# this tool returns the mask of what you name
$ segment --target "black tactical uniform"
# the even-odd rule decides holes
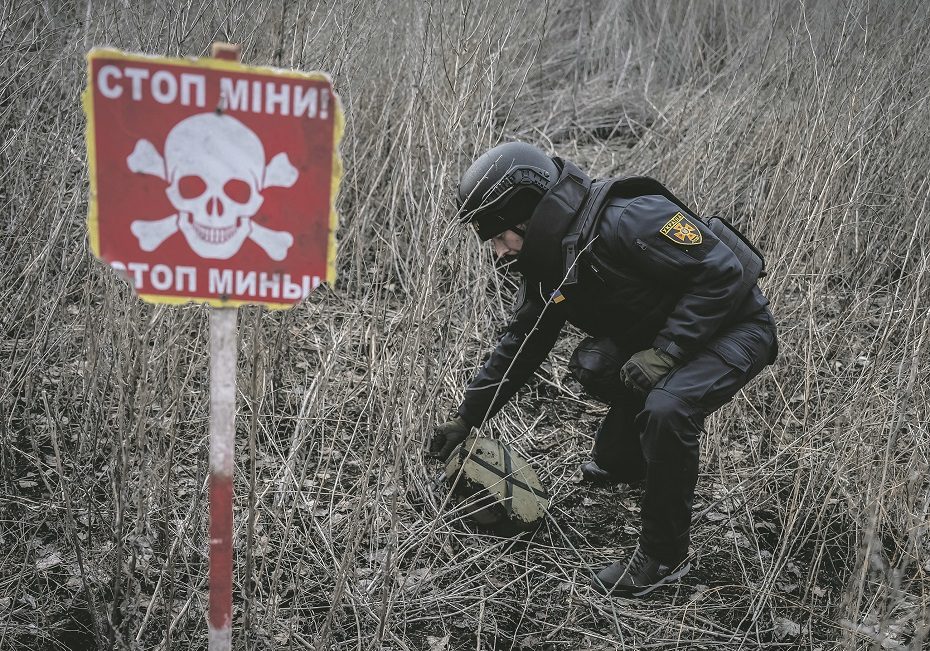
[[[559,180],[544,196],[529,222],[518,264],[524,279],[516,311],[499,343],[468,388],[458,414],[474,427],[494,415],[523,385],[549,353],[566,320],[591,335],[573,354],[572,369],[590,391],[612,405],[595,438],[594,461],[621,481],[645,480],[640,547],[651,557],[673,566],[688,554],[692,499],[698,474],[699,436],[706,416],[720,407],[776,357],[776,331],[767,301],[751,277],[747,282],[738,256],[708,226],[667,193],[640,194],[649,184],[607,186],[599,197],[589,178],[570,162],[554,159],[559,168]],[[642,397],[616,383],[618,368],[634,353],[654,346],[674,358],[676,366]],[[579,232],[575,248],[566,248],[566,234]]]

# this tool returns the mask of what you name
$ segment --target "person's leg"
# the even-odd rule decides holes
[[[592,457],[593,463],[608,475],[601,480],[610,483],[635,483],[645,478],[646,466],[641,447],[639,432],[635,424],[635,417],[643,408],[644,398],[635,395],[628,391],[622,391],[614,402],[595,435]],[[597,481],[596,472],[588,471],[585,478],[592,481]]]
[[[698,474],[699,438],[706,417],[727,402],[769,363],[775,343],[774,326],[760,320],[734,325],[712,340],[706,349],[668,375],[648,395],[643,409],[636,418],[647,467],[646,487],[642,507],[643,524],[641,545],[646,553],[668,563],[677,562],[688,554],[692,500]]]
[[[644,397],[633,394],[620,381],[619,368],[632,354],[607,337],[588,337],[581,342],[572,355],[569,365],[570,370],[590,396],[610,405],[610,410],[596,432],[591,461],[586,462],[580,467],[585,481],[601,484],[632,483],[642,480],[645,475],[645,464],[640,446],[639,433],[634,424],[635,417],[642,410]]]
[[[675,578],[674,569],[688,555],[692,501],[698,473],[699,437],[706,416],[727,402],[770,362],[775,344],[774,324],[767,317],[731,327],[712,340],[706,349],[670,373],[647,396],[642,410],[635,419],[646,464],[646,480],[641,512],[642,526],[639,549],[653,563],[639,581],[650,579],[649,573],[664,572]],[[636,585],[631,586],[625,564],[616,563],[599,574],[594,587],[610,589],[615,583],[618,592],[636,590]]]
[[[693,495],[698,475],[699,447],[699,434],[703,424],[703,417],[695,406],[666,390],[650,391],[643,410],[636,419],[640,428],[646,461],[646,479],[641,508],[642,528],[640,546],[647,555],[669,565],[676,565],[687,556],[690,539],[690,521]],[[701,367],[710,370],[705,362]]]

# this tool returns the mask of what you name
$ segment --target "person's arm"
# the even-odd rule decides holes
[[[515,312],[504,334],[474,379],[466,389],[464,399],[458,410],[459,415],[471,426],[479,426],[486,420],[495,415],[526,382],[547,356],[557,339],[565,320],[562,310],[543,295],[538,284],[530,285],[524,282]]]
[[[654,346],[679,361],[696,353],[712,338],[733,308],[739,293],[742,267],[735,254],[700,221],[680,211],[672,204],[660,197],[646,196],[631,202],[617,224],[615,244],[623,248],[623,253],[644,276],[681,289],[681,297],[654,341]]]
[[[737,258],[725,244],[718,242],[705,258],[691,271],[689,288],[681,298],[654,341],[654,346],[665,351],[678,360],[692,355],[702,348],[714,335],[733,308],[740,286],[742,267]]]

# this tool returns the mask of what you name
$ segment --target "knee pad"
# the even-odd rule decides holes
[[[625,389],[620,379],[619,370],[628,357],[612,340],[606,337],[586,337],[574,351],[569,362],[570,371],[592,397],[611,405]]]

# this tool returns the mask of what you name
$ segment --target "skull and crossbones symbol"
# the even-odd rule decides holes
[[[143,251],[153,251],[180,229],[192,250],[203,258],[228,259],[237,253],[246,238],[251,238],[273,261],[283,260],[294,241],[292,233],[270,229],[252,220],[264,202],[262,192],[269,187],[292,187],[298,178],[298,172],[284,152],[277,154],[266,164],[264,147],[259,137],[239,120],[225,114],[203,113],[185,118],[173,127],[166,138],[163,158],[150,141],[140,138],[126,161],[131,172],[155,175],[168,183],[165,193],[177,212],[161,219],[132,221],[130,229]]]

